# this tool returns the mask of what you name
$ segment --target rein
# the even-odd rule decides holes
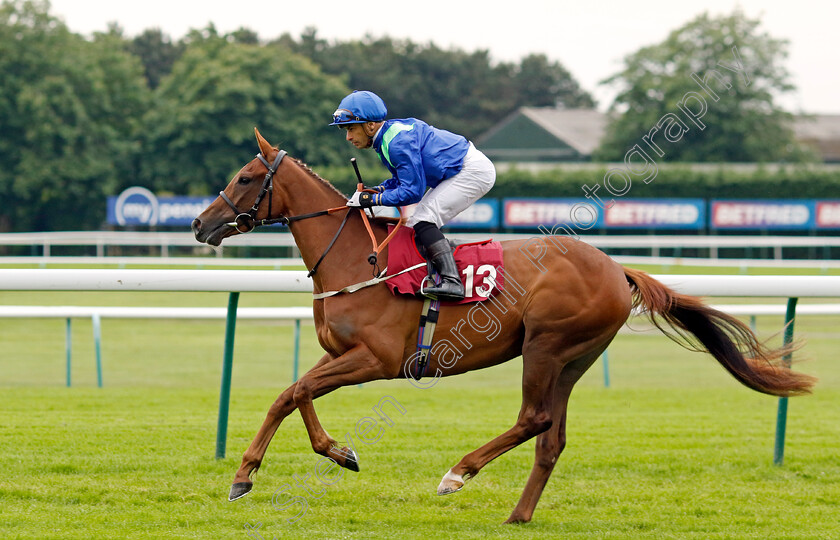
[[[427,263],[423,262],[404,269],[391,275],[387,275],[387,267],[372,279],[343,287],[342,289],[313,294],[314,300],[320,300],[337,295],[346,293],[349,294],[357,291],[389,280],[395,277],[422,267],[426,267]]]
[[[279,166],[288,153],[284,150],[280,150],[271,165],[261,152],[255,156],[260,160],[267,169],[260,192],[251,208],[246,212],[241,212],[224,191],[220,191],[219,195],[224,201],[235,213],[234,221],[226,224],[243,234],[253,231],[256,227],[275,224],[289,225],[294,222],[331,214],[343,210],[351,210],[347,205],[296,216],[286,216],[282,215],[272,218],[273,178]],[[378,256],[391,240],[402,225],[402,212],[399,208],[400,220],[391,232],[381,243],[377,244],[368,216],[363,209],[359,208],[363,222],[371,240],[373,252],[368,256],[368,262],[376,268]],[[343,230],[352,213],[348,212],[331,241],[312,269],[308,272],[307,277],[312,277],[321,263],[332,248]],[[259,206],[267,194],[268,196],[268,218],[260,220],[255,219]],[[365,190],[363,184],[359,182],[358,187],[359,192]],[[383,275],[374,271],[375,278]]]
[[[364,224],[372,243],[373,252],[368,257],[368,262],[374,267],[377,263],[379,254],[395,235],[398,229],[402,226],[403,222],[402,210],[398,207],[400,218],[397,224],[394,228],[381,243],[377,245],[376,239],[369,221],[367,214],[362,210],[361,213]],[[361,191],[376,192],[373,190],[365,189],[362,182],[357,184],[357,191]],[[358,176],[358,168],[356,172]],[[374,276],[377,274],[374,271]],[[356,166],[354,161],[353,165]]]

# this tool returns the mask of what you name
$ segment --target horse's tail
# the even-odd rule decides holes
[[[798,345],[788,345],[775,349],[771,348],[760,342],[748,326],[734,317],[705,305],[700,298],[677,293],[644,272],[625,268],[625,276],[632,288],[633,306],[646,312],[653,324],[674,341],[687,349],[709,353],[742,384],[759,392],[779,396],[786,396],[810,393],[811,388],[816,382],[816,378],[792,371],[783,365],[781,358],[796,349]],[[658,316],[668,324],[666,329]]]

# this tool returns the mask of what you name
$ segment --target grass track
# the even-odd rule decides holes
[[[225,498],[240,457],[276,395],[291,379],[291,326],[239,321],[227,459],[213,460],[223,327],[223,321],[103,321],[104,389],[95,388],[90,322],[74,322],[74,388],[64,388],[64,322],[59,320],[3,320],[0,326],[0,471],[0,538],[247,538],[245,526],[261,523],[262,538],[722,538],[840,538],[840,365],[836,363],[840,317],[810,317],[797,320],[797,334],[808,339],[800,368],[822,379],[815,395],[791,400],[784,468],[771,465],[776,400],[739,387],[711,358],[686,352],[659,335],[622,333],[610,349],[612,388],[603,388],[600,362],[580,382],[570,402],[568,445],[529,525],[500,526],[517,501],[532,464],[532,441],[491,462],[462,492],[441,498],[433,494],[441,476],[461,457],[512,425],[519,405],[520,361],[442,381],[429,390],[418,390],[402,380],[342,389],[315,402],[324,427],[339,439],[385,395],[394,396],[406,409],[372,446],[357,442],[362,472],[348,472],[318,498],[294,483],[315,468],[317,462],[297,412],[280,427],[250,496],[231,504]],[[86,293],[0,293],[0,304],[165,305],[225,305],[226,295]],[[243,295],[241,305],[304,305],[306,295]],[[298,506],[281,507],[291,499],[271,496],[286,484],[290,495],[306,498],[309,508],[299,520],[289,523]],[[308,366],[320,356],[311,327],[304,325],[303,355]],[[765,338],[781,329],[781,317],[760,317],[759,330]]]

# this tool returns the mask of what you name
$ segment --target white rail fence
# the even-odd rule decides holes
[[[784,248],[803,248],[826,249],[840,247],[840,236],[762,236],[758,235],[706,236],[600,235],[593,234],[580,236],[583,240],[601,249],[647,249],[654,258],[660,256],[663,249],[709,249],[709,258],[718,258],[719,250],[730,248],[769,248],[773,250],[774,260],[782,260]],[[170,247],[209,249],[197,243],[191,232],[104,231],[58,231],[47,232],[0,233],[0,246],[38,246],[42,256],[50,256],[53,246],[80,246],[95,247],[97,257],[106,257],[108,247],[127,246],[158,247],[162,256],[168,256]],[[295,248],[291,234],[277,231],[233,236],[224,241],[227,247],[276,247]],[[521,234],[451,233],[451,237],[468,241],[481,240],[491,236],[499,240],[532,238],[540,233]],[[224,251],[221,247],[215,250],[216,257],[222,257]]]
[[[113,306],[30,306],[0,305],[0,318],[62,318],[66,319],[65,341],[66,387],[72,387],[72,319],[79,318],[90,319],[92,324],[97,382],[99,388],[103,386],[101,319],[106,318],[131,319],[189,319],[193,320],[224,319],[228,316],[226,308],[202,307],[135,307]],[[293,381],[297,380],[298,376],[300,351],[300,331],[301,321],[314,319],[312,307],[287,307],[285,308],[239,308],[236,313],[236,319],[253,319],[294,321],[293,370]]]
[[[252,257],[229,257],[125,256],[18,256],[4,257],[0,256],[0,267],[25,266],[36,265],[40,268],[81,266],[96,267],[115,267],[120,268],[144,266],[157,266],[195,268],[214,267],[238,267],[288,269],[305,266],[301,258]],[[763,267],[768,268],[811,268],[818,269],[825,273],[830,269],[840,268],[840,260],[814,259],[756,259],[667,257],[612,255],[613,259],[623,265],[639,264],[660,266],[664,271],[673,266],[725,267],[738,268],[745,272],[749,268]]]
[[[99,387],[103,387],[101,320],[105,318],[120,319],[185,319],[192,320],[225,319],[228,314],[226,308],[204,307],[61,306],[24,305],[0,305],[0,318],[66,318],[65,344],[66,372],[66,387],[72,387],[72,318],[91,319],[92,326],[97,382]],[[302,307],[278,308],[239,308],[236,313],[237,320],[270,320],[294,322],[293,368],[292,382],[298,380],[300,353],[300,331],[301,321],[314,319],[312,307]],[[751,327],[756,330],[756,316],[786,314],[786,306],[781,304],[730,304],[711,306],[716,309],[734,315],[749,316]],[[797,315],[840,315],[840,304],[810,304],[797,306]],[[609,354],[606,350],[602,356],[604,387],[610,387]]]
[[[86,291],[210,291],[230,293],[226,317],[227,321],[217,434],[216,457],[223,458],[225,452],[234,338],[239,294],[243,292],[312,292],[311,282],[303,271],[215,270],[160,270],[0,269],[0,290]],[[840,298],[840,276],[754,276],[654,275],[656,279],[681,293],[699,296],[730,297],[757,297],[788,298],[786,313],[786,340],[791,339],[798,298]],[[777,425],[775,462],[780,465],[782,461],[788,398],[780,398]]]

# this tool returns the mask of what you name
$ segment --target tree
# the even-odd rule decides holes
[[[232,41],[238,43],[256,45],[260,44],[260,40],[257,33],[245,27],[241,27],[235,31],[230,33],[228,36],[229,41]]]
[[[420,45],[409,40],[367,36],[361,40],[330,43],[318,37],[316,29],[308,28],[297,41],[289,35],[282,35],[278,43],[313,60],[327,73],[342,77],[351,88],[373,90],[387,102],[390,117],[419,117],[438,127],[458,132],[470,138],[477,137],[520,106],[542,106],[593,107],[595,102],[559,62],[551,62],[543,55],[532,55],[523,59],[519,65],[508,63],[493,64],[487,50],[467,52],[456,48],[445,50],[432,43]]]
[[[325,75],[310,61],[279,46],[262,46],[236,42],[210,28],[190,34],[185,52],[155,92],[155,106],[143,120],[148,130],[145,140],[146,156],[143,173],[146,185],[166,192],[202,194],[217,192],[254,153],[253,127],[258,127],[269,140],[287,150],[290,155],[314,163],[333,163],[342,161],[346,143],[328,124],[337,102],[349,91],[339,80]]]
[[[156,89],[162,78],[171,72],[173,64],[183,53],[184,45],[180,43],[173,43],[170,37],[166,35],[158,28],[146,30],[131,40],[128,45],[128,50],[141,59],[148,84],[151,89]]]
[[[125,177],[133,174],[133,157],[136,153],[137,120],[141,117],[148,102],[148,96],[139,61],[124,52],[120,36],[103,34],[90,41],[71,33],[62,22],[49,15],[47,2],[17,0],[0,4],[0,117],[0,213],[0,230],[43,230],[93,228],[100,225],[104,217],[105,198]]]
[[[761,162],[797,159],[802,155],[795,143],[792,128],[792,116],[773,102],[779,95],[794,88],[783,62],[787,55],[787,41],[774,38],[760,30],[760,20],[749,18],[738,10],[730,15],[714,17],[704,13],[671,33],[662,43],[642,48],[624,59],[624,69],[603,82],[620,86],[620,91],[609,110],[616,118],[610,125],[597,157],[606,160],[621,160],[634,145],[639,144],[657,160],[696,162]],[[670,129],[670,139],[665,139],[665,132]],[[643,143],[654,142],[658,149]]]
[[[531,54],[521,60],[515,76],[515,82],[521,105],[540,107],[551,107],[559,105],[569,108],[591,108],[595,107],[595,101],[589,93],[584,91],[567,70],[559,62],[550,62],[545,54]]]

